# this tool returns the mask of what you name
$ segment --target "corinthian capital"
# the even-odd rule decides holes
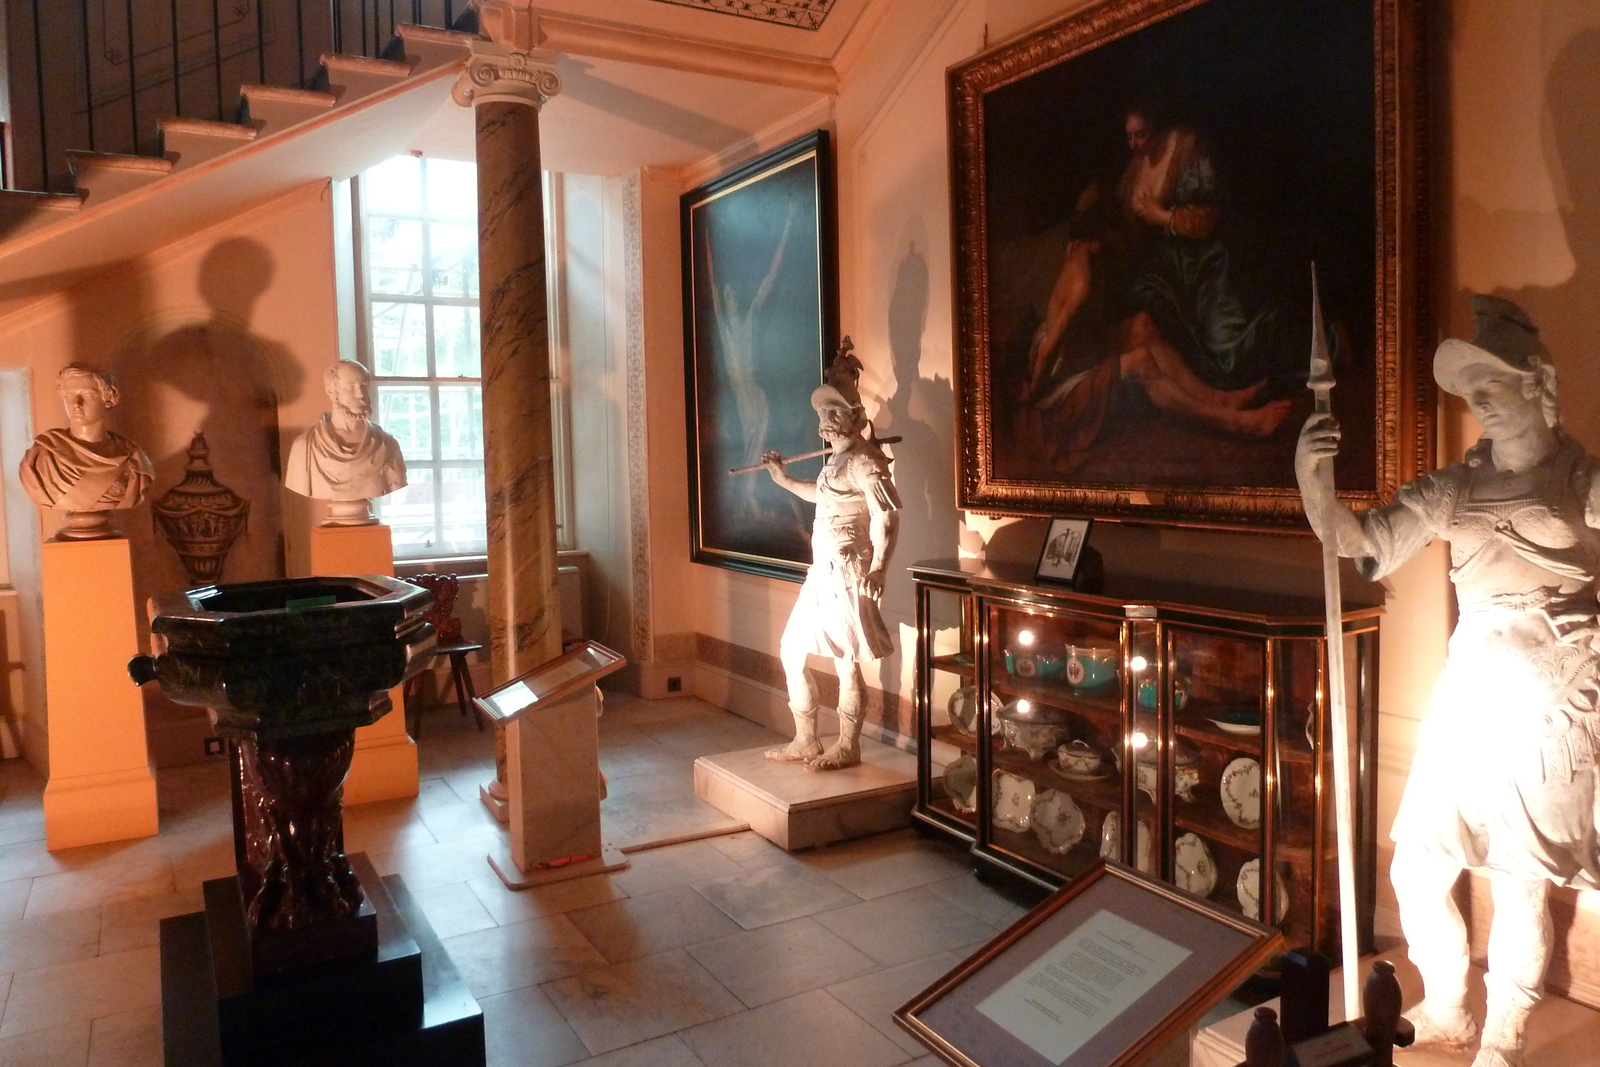
[[[476,39],[472,43],[472,54],[452,90],[453,99],[463,107],[492,102],[524,103],[539,108],[561,90],[561,80],[555,69],[556,53],[540,50],[516,51],[493,41]]]

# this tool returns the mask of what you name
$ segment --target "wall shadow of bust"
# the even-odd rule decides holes
[[[117,426],[145,447],[156,470],[148,497],[155,500],[184,479],[190,444],[196,431],[204,431],[216,479],[251,504],[247,529],[232,546],[220,578],[228,583],[285,577],[285,554],[278,417],[279,404],[298,396],[305,376],[290,350],[254,331],[256,307],[278,270],[268,249],[248,238],[231,238],[215,245],[200,261],[198,287],[206,308],[172,308],[157,314],[130,336],[110,362],[124,386]],[[135,595],[141,605],[152,595],[183,590],[191,584],[178,553],[145,514],[124,524],[133,560]],[[147,720],[154,729],[163,718],[193,718],[152,689],[146,691]],[[184,739],[185,763],[202,759],[201,747]],[[159,764],[169,761],[152,735],[152,748]],[[147,639],[148,619],[138,619],[141,643]]]

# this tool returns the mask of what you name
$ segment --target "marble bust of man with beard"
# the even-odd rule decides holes
[[[368,505],[372,498],[384,496],[407,485],[405,463],[398,442],[369,419],[372,411],[371,375],[359,363],[341,359],[324,372],[324,387],[333,407],[291,445],[285,476],[285,486],[296,494],[330,502],[325,525],[368,525],[375,522]]]
[[[110,511],[134,507],[143,501],[154,473],[149,459],[137,444],[105,427],[107,412],[119,402],[119,392],[110,375],[84,363],[72,362],[57,375],[57,389],[69,418],[69,427],[48,430],[38,435],[25,455],[19,473],[24,490],[39,508],[68,511],[67,522],[55,537],[61,540],[86,540],[119,536],[110,524]]]

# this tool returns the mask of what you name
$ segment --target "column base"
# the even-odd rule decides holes
[[[51,776],[43,795],[46,828],[46,848],[51,851],[73,847],[153,836],[159,831],[156,785],[150,767],[112,771],[63,778]]]
[[[613,846],[605,844],[599,857],[555,867],[541,868],[525,872],[511,857],[509,849],[498,848],[488,854],[488,862],[508,889],[521,890],[600,873],[604,873],[629,868],[630,862],[622,852]]]
[[[479,793],[480,799],[484,805],[494,816],[499,823],[508,825],[510,818],[510,808],[509,801],[495,796],[491,784],[480,785]]]

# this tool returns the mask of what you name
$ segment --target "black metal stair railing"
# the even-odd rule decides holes
[[[405,23],[442,28],[475,28],[469,0],[11,0],[7,7],[9,121],[4,174],[9,188],[69,192],[73,186],[66,153],[71,150],[154,155],[160,152],[158,120],[168,117],[237,121],[239,85],[253,83],[312,88],[319,84],[323,52],[379,57],[390,51],[396,28]]]

